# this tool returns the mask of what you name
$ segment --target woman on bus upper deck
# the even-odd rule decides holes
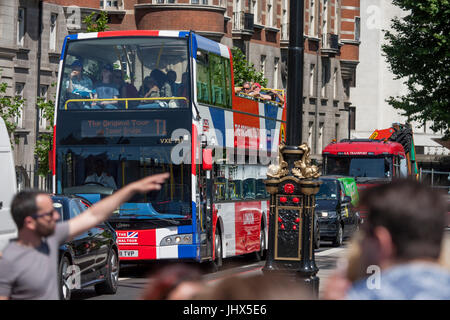
[[[119,96],[119,90],[113,82],[113,67],[111,64],[107,64],[102,67],[101,81],[95,87],[95,99],[117,99]],[[113,100],[109,101],[95,101],[91,104],[93,109],[117,109],[118,100]]]

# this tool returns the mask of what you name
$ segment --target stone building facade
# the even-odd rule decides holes
[[[22,119],[17,119],[19,126],[17,133],[20,142],[15,148],[15,161],[18,166],[35,169],[34,148],[40,132],[46,132],[46,125],[40,118],[36,106],[37,94],[53,99],[57,88],[51,85],[57,80],[59,57],[64,38],[69,33],[84,32],[83,17],[93,12],[107,11],[110,30],[145,29],[174,30],[193,30],[202,35],[231,47],[236,46],[242,49],[248,59],[259,71],[263,71],[269,87],[286,88],[287,80],[287,54],[289,31],[289,0],[71,0],[2,0],[0,4],[0,52],[1,82],[8,82],[8,95],[19,94],[26,99]],[[321,150],[333,139],[349,138],[349,122],[352,105],[350,99],[350,87],[354,86],[359,55],[359,0],[304,0],[305,6],[305,39],[303,140],[311,146],[313,157],[320,161]],[[39,36],[39,16],[42,20],[41,38]]]
[[[57,88],[51,85],[56,82],[61,47],[64,37],[67,33],[65,25],[65,15],[62,6],[49,3],[43,3],[41,8],[38,0],[2,0],[0,4],[0,81],[8,86],[6,94],[10,96],[20,96],[25,99],[20,116],[13,120],[18,124],[15,136],[17,143],[14,147],[14,155],[17,172],[19,176],[19,187],[38,185],[42,186],[43,180],[34,177],[36,161],[34,154],[35,145],[40,133],[48,131],[46,122],[39,112],[36,105],[38,95],[52,100]],[[39,36],[39,18],[43,19],[41,36]]]
[[[356,74],[359,80],[358,86],[352,89],[353,102],[356,106],[356,126],[352,128],[351,135],[355,138],[367,138],[376,129],[390,128],[393,122],[405,123],[406,119],[399,110],[395,110],[386,100],[391,96],[398,96],[406,94],[407,88],[403,83],[404,79],[396,79],[382,53],[382,45],[384,41],[384,30],[391,30],[391,18],[404,16],[405,12],[400,8],[394,5],[391,0],[365,0],[361,6],[362,18],[365,22],[361,29],[361,36],[362,42],[360,51],[361,57],[361,63]],[[418,163],[420,167],[438,169],[442,171],[449,171],[450,155],[450,150],[439,142],[444,132],[433,132],[430,127],[431,123],[421,125],[412,122]]]

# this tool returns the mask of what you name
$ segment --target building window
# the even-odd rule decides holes
[[[283,0],[282,18],[281,31],[281,36],[283,40],[287,40],[288,38],[289,28],[288,19],[287,8],[288,4],[287,0]]]
[[[23,128],[23,118],[24,110],[23,110],[25,106],[22,103],[19,114],[16,116],[15,117],[14,121],[18,128]],[[19,99],[23,99],[23,93],[25,84],[23,83],[16,83],[15,86],[15,96],[21,98]]]
[[[272,27],[274,23],[273,14],[273,0],[268,0],[267,5],[267,21],[266,21],[268,26]]]
[[[313,131],[314,122],[310,121],[308,124],[308,146],[312,147],[312,143]]]
[[[319,123],[319,128],[318,137],[316,153],[319,154],[321,154],[323,148],[323,144],[324,134],[323,136],[324,123],[322,122]]]
[[[251,4],[252,12],[254,15],[254,23],[256,24],[260,24],[261,22],[261,17],[259,7],[259,1],[261,0],[252,0]]]
[[[355,107],[351,107],[350,106],[349,111],[350,121],[349,119],[350,130],[355,130],[356,128],[356,109]]]
[[[314,83],[315,71],[316,67],[315,64],[311,64],[310,66],[309,83],[309,95],[310,97],[314,97]]]
[[[191,4],[200,4],[200,1],[201,1],[201,4],[206,5],[208,5],[208,0],[196,0],[191,0]]]
[[[260,64],[260,72],[262,72],[263,76],[265,75],[266,67],[266,57],[265,55],[261,55]]]
[[[45,119],[43,109],[40,108],[39,111],[39,128],[43,130],[47,129],[47,120]],[[41,85],[40,90],[40,96],[43,100],[45,102],[49,101],[48,100],[48,86],[46,85]]]
[[[338,80],[337,73],[338,75],[338,70],[339,69],[335,68],[333,74],[333,99],[336,100],[337,100],[338,96]]]
[[[334,34],[339,34],[339,15],[339,0],[335,0],[334,11]]]
[[[336,123],[335,126],[335,137],[336,141],[339,141],[339,123]]]
[[[279,71],[279,62],[280,60],[277,56],[274,60],[274,68],[273,83],[273,87],[276,89],[278,89],[278,85]]]
[[[49,49],[52,51],[56,51],[57,33],[57,19],[58,15],[54,13],[52,13],[50,19],[50,30]]]
[[[330,71],[330,59],[324,58],[322,58],[322,76],[321,97],[323,98],[327,98],[327,85],[329,81]]]
[[[309,35],[314,37],[317,34],[316,29],[316,25],[315,6],[315,0],[310,0],[309,5]]]
[[[103,9],[118,9],[123,8],[123,0],[100,0],[100,8]]]
[[[18,10],[17,30],[17,45],[20,46],[24,46],[25,27],[26,19],[26,12],[25,8],[20,7]]]
[[[355,17],[355,31],[354,29],[355,37],[355,41],[360,41],[361,25],[360,26],[361,18],[359,17]]]
[[[323,7],[322,26],[322,34],[324,35],[324,39],[326,39],[326,44],[328,41],[328,36],[327,38],[328,28],[328,2],[327,0],[323,0]]]

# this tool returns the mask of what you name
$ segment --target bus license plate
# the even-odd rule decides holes
[[[120,250],[119,255],[121,257],[138,257],[138,250]]]

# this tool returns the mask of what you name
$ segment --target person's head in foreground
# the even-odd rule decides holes
[[[368,211],[368,218],[362,226],[362,230],[350,247],[350,252],[347,270],[347,279],[331,278],[330,285],[326,291],[325,296],[329,298],[370,299],[450,299],[450,272],[439,264],[443,243],[445,221],[447,213],[447,204],[440,193],[418,182],[410,180],[400,180],[368,189],[362,193],[360,205]]]

